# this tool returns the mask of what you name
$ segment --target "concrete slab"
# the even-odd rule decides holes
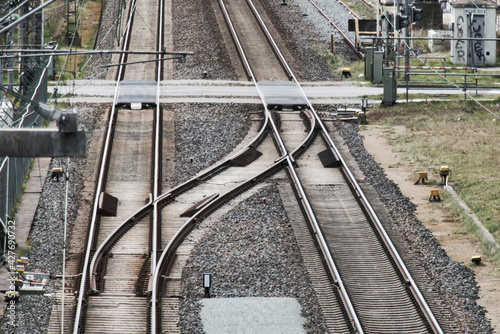
[[[239,334],[250,333],[254,334],[261,333],[287,334],[294,333],[305,333],[303,327],[304,319],[301,315],[301,307],[298,301],[294,298],[282,297],[244,297],[240,298],[208,298],[202,300],[201,317],[204,329],[207,334],[225,334],[223,333]]]
[[[295,83],[291,82],[258,82],[258,85],[262,92],[264,96],[266,104],[270,107],[275,106],[287,106],[302,105],[306,105],[306,101],[305,101]]]
[[[152,104],[156,103],[156,81],[122,81],[118,98],[118,104],[143,103],[147,103]]]

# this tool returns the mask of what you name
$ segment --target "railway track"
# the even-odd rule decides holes
[[[158,94],[162,72],[161,61],[155,61],[156,66],[151,66],[151,56],[144,62],[144,58],[136,59],[123,53],[118,61],[120,65],[116,72],[117,81],[113,106],[109,113],[109,120],[103,150],[88,235],[88,241],[81,262],[81,276],[77,281],[78,300],[75,306],[73,329],[73,333],[94,332],[144,332],[147,328],[148,311],[145,297],[137,293],[138,279],[147,266],[153,271],[156,260],[159,230],[156,205],[150,210],[135,214],[136,210],[147,202],[152,203],[160,190],[162,120]],[[162,0],[156,2],[131,2],[127,23],[127,32],[122,43],[124,51],[130,49],[150,49],[153,45],[157,50],[162,51],[162,39],[155,36],[162,36]],[[151,80],[156,79],[156,108],[138,111],[119,107],[118,101],[123,80]],[[118,209],[116,215],[106,216],[102,210],[105,205],[104,193],[111,195],[119,201]],[[156,19],[149,20],[151,10],[159,13]],[[136,28],[145,25],[148,35]],[[133,216],[135,224],[126,224]],[[134,317],[133,324],[126,320]],[[136,26],[135,33],[131,27]]]
[[[286,173],[291,181],[290,191],[294,193],[303,216],[293,226],[329,329],[333,332],[442,333],[440,327],[405,267],[377,217],[332,140],[328,130],[307,98],[253,3],[218,0],[248,78],[254,82],[263,102],[263,114],[253,121],[252,130],[228,158],[176,187],[162,193],[162,175],[163,116],[158,99],[159,83],[162,77],[162,66],[155,66],[153,75],[146,71],[138,59],[122,57],[119,63],[128,63],[126,72],[123,65],[117,71],[117,96],[111,110],[89,232],[89,239],[83,260],[73,329],[74,333],[86,332],[178,332],[179,301],[181,297],[182,270],[203,230],[197,229],[208,216],[223,210],[228,202],[258,189],[259,185],[278,173]],[[137,73],[144,73],[142,80],[156,79],[156,109],[145,109],[140,112],[116,108],[121,81],[139,78]],[[120,211],[116,218],[101,216],[99,200],[103,191],[120,198]],[[137,18],[144,17],[151,7],[138,7],[132,2],[128,26],[131,32]],[[134,39],[126,39],[124,47],[140,48],[144,41],[134,45]],[[161,9],[154,26],[163,27]],[[158,51],[163,49],[162,37],[154,41]],[[295,99],[291,102],[282,99],[290,93]],[[163,8],[163,2],[159,0],[157,9]],[[131,317],[136,328],[129,327]],[[285,94],[274,91],[285,89]]]
[[[206,217],[229,200],[280,170],[285,168],[293,183],[293,188],[319,249],[332,285],[336,287],[332,292],[338,306],[328,305],[339,308],[335,315],[343,314],[341,328],[330,329],[342,332],[377,332],[440,333],[441,329],[383,229],[378,219],[332,141],[326,128],[296,81],[297,87],[309,110],[301,113],[309,132],[303,140],[297,140],[296,133],[280,128],[279,124],[296,124],[298,113],[286,115],[292,118],[286,121],[268,109],[269,103],[259,85],[259,77],[252,69],[259,64],[244,52],[251,43],[239,39],[245,36],[234,22],[247,8],[235,8],[236,3],[227,4],[221,0],[220,4],[248,76],[254,81],[263,101],[266,120],[281,157],[277,161],[259,174],[231,189],[222,196],[215,194],[191,207],[192,215],[169,240],[159,260],[158,266],[149,284],[152,290],[151,330],[156,333],[162,331],[162,308],[172,308],[170,299],[166,299],[168,307],[163,303],[163,296],[175,297],[180,288],[178,282],[180,271],[178,265],[186,260],[187,254],[183,248],[188,248],[183,242],[195,227]],[[317,132],[321,135],[323,143],[315,153],[323,157],[312,161],[317,166],[300,170],[308,172],[297,173],[295,167],[301,154],[314,142]],[[174,192],[181,191],[182,187],[190,188],[196,182],[210,178],[232,160],[228,159],[218,167],[179,187]],[[273,47],[273,56],[278,58],[285,75],[293,78],[293,74],[279,52],[270,35],[266,33],[266,38]],[[268,31],[250,0],[246,1],[263,32]],[[355,255],[364,244],[370,245],[359,256]],[[310,175],[321,176],[325,186]],[[335,244],[342,242],[342,247],[336,249]],[[340,323],[338,318],[328,323]],[[292,151],[288,151],[287,147],[297,147]],[[332,229],[331,220],[337,223]],[[340,194],[333,187],[342,189]],[[307,197],[313,197],[315,201],[309,201]],[[291,138],[283,139],[292,132]],[[307,159],[304,166],[310,163]],[[329,197],[334,200],[323,200]],[[281,136],[280,130],[286,134]],[[332,169],[324,167],[337,167]]]
[[[360,59],[364,59],[364,53],[356,47],[354,41],[349,37],[347,32],[341,28],[329,14],[324,10],[321,7],[318,3],[313,0],[308,0],[321,14],[338,32],[342,37],[345,42]],[[361,19],[358,15],[347,7],[343,2],[339,0],[339,2],[354,18]]]

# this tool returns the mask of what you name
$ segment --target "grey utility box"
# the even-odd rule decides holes
[[[397,99],[397,83],[395,74],[394,67],[384,67],[383,70],[383,91],[384,91],[382,103],[385,105],[391,105],[395,103]]]
[[[375,84],[382,84],[383,82],[383,70],[382,72],[383,67],[384,55],[384,51],[374,51],[373,70],[373,81],[371,81]]]
[[[451,61],[455,64],[470,66],[474,67],[493,66],[496,64],[496,28],[496,12],[498,7],[495,2],[484,0],[459,0],[450,3],[452,7],[452,16],[454,20],[453,27],[453,37],[459,39],[451,41]],[[483,37],[492,40],[481,40]],[[459,38],[466,38],[462,40]]]
[[[373,47],[367,47],[365,50],[365,80],[370,81],[370,83],[373,79],[373,57],[375,48]]]

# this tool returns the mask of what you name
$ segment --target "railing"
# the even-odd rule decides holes
[[[34,107],[30,101],[46,102],[46,80],[44,80],[48,66],[52,57],[40,57],[32,60],[27,68],[31,68],[29,80],[25,81],[29,85],[25,85],[21,88],[24,92],[23,95],[27,97],[26,101],[21,101],[14,111],[9,105],[4,105],[5,109],[0,120],[0,127],[13,128],[20,128],[41,127],[42,123],[39,119],[39,114],[34,111]],[[11,217],[12,211],[18,198],[21,194],[23,185],[30,167],[32,160],[31,158],[12,157],[0,157],[0,225],[1,223],[0,238],[2,241],[0,252],[5,254],[6,238],[6,227]]]

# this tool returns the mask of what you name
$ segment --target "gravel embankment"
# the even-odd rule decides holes
[[[30,231],[31,248],[29,256],[28,272],[39,269],[49,272],[53,279],[46,285],[46,293],[51,294],[61,288],[61,280],[53,277],[62,274],[62,259],[63,247],[66,182],[61,178],[58,183],[55,179],[51,180],[48,174],[43,185],[43,190]],[[55,300],[53,296],[33,295],[22,295],[16,304],[15,321],[12,327],[8,322],[9,318],[2,318],[2,327],[5,333],[45,333],[50,319],[50,311]],[[85,169],[85,158],[72,158],[67,166],[67,158],[61,159],[52,160],[51,167],[63,167],[69,176],[68,203],[68,215],[67,236],[70,241],[72,229],[81,201],[80,193],[83,188],[83,184]],[[103,111],[103,107],[86,105],[80,105],[76,107],[79,111],[78,121],[80,128],[87,132],[87,140],[89,141],[98,118]]]
[[[180,315],[180,327],[182,333],[203,333],[203,327],[198,315],[201,308],[200,301],[204,294],[200,281],[201,273],[208,272],[212,273],[213,281],[212,296],[216,298],[261,297],[289,297],[296,298],[302,306],[302,315],[306,319],[304,327],[309,333],[324,333],[326,328],[318,302],[303,261],[288,218],[276,186],[270,185],[237,205],[220,220],[211,226],[194,248],[182,275],[183,287],[181,294],[184,298],[181,304]],[[261,198],[266,198],[265,204]]]
[[[451,260],[440,246],[430,230],[425,228],[414,214],[416,207],[407,197],[403,196],[398,186],[388,179],[384,171],[364,148],[363,143],[363,137],[358,133],[356,124],[338,124],[336,127],[347,144],[359,167],[366,176],[366,180],[376,189],[380,199],[386,208],[405,247],[404,251],[408,252],[414,267],[409,271],[418,271],[427,280],[417,284],[432,289],[434,296],[441,299],[442,303],[431,302],[439,307],[449,318],[441,318],[445,326],[453,327],[461,333],[493,333],[490,323],[486,316],[484,308],[477,303],[479,289],[475,280],[475,274],[470,268]]]
[[[198,272],[206,270],[225,272],[218,280],[224,283],[224,289],[212,291],[219,297],[250,296],[294,296],[302,303],[309,332],[324,332],[322,318],[303,267],[287,217],[276,189],[272,186],[265,189],[269,204],[264,205],[258,195],[240,203],[236,207],[210,229],[194,250],[199,262],[191,261],[183,276],[185,280],[185,295],[191,297],[184,301],[181,323],[186,332],[198,332],[200,325],[196,313],[200,293]],[[401,234],[422,259],[422,266],[432,284],[442,295],[445,303],[462,329],[460,333],[493,333],[481,307],[477,306],[477,287],[471,270],[449,259],[429,232],[413,217],[414,205],[405,198],[363,148],[361,139],[354,125],[339,127],[367,177],[367,181],[372,183],[380,195]],[[211,105],[176,105],[176,160],[175,183],[195,174],[229,152],[235,140],[240,140],[248,129],[248,120],[244,117],[247,106],[224,107]],[[174,1],[174,28],[183,15],[188,17],[181,27],[193,33],[184,48],[189,51],[198,50],[199,57],[185,67],[177,67],[176,78],[183,79],[199,78],[200,74],[208,68],[212,79],[234,79],[234,71],[228,67],[227,53],[217,41],[219,37],[214,24],[213,9],[206,7],[207,1],[183,1],[181,6]],[[44,189],[32,229],[32,250],[30,256],[30,269],[43,268],[54,274],[60,274],[62,261],[62,237],[65,182],[45,182]],[[302,13],[296,9],[308,6],[305,0],[289,0],[289,10],[268,14],[273,16],[279,31],[290,38],[287,42],[298,66],[303,69],[301,80],[332,80],[330,74],[325,71],[325,63],[314,55],[314,43],[324,44],[330,33],[311,23],[323,21],[312,12],[308,12],[309,23],[304,23]],[[16,328],[8,327],[4,319],[2,323],[5,333],[45,333],[53,298],[42,296],[22,296],[18,304]],[[79,204],[85,170],[85,159],[72,159],[68,168],[70,176],[69,235]],[[90,133],[101,110],[93,106],[80,108],[80,124]],[[107,6],[107,16],[103,21],[113,25],[118,0],[109,0]],[[98,61],[93,61],[85,71],[90,78],[100,72]],[[260,287],[252,285],[250,279],[257,276],[267,279]],[[250,254],[263,254],[254,258],[242,252],[245,247],[259,250]],[[54,279],[47,289],[51,293],[61,283]],[[189,15],[177,6],[195,9],[196,15]],[[109,42],[112,46],[115,33],[108,33]],[[226,248],[228,241],[240,247]],[[278,5],[277,0],[264,5]],[[309,32],[320,31],[311,38]],[[215,137],[219,146],[211,144]],[[193,164],[187,161],[196,155]],[[200,41],[206,39],[208,43],[199,45]],[[252,242],[267,239],[266,243]],[[59,166],[60,159],[52,163]],[[207,114],[198,111],[208,109]],[[204,254],[207,246],[211,249]],[[234,277],[243,278],[239,282]]]
[[[230,152],[243,138],[249,130],[250,122],[250,113],[257,111],[258,106],[252,105],[220,104],[200,104],[196,103],[188,104],[182,103],[175,105],[175,141],[176,151],[174,179],[177,184],[186,181],[204,169],[212,165]]]
[[[185,63],[174,62],[174,79],[201,79],[204,72],[207,72],[207,79],[214,80],[236,80],[237,78],[230,62],[227,49],[224,44],[220,30],[219,30],[213,9],[209,0],[195,1],[172,0],[172,31],[174,50],[181,51],[189,51],[194,52],[194,56],[188,56]]]
[[[329,66],[331,62],[335,63],[334,67],[341,66],[335,58],[326,59],[317,55],[320,54],[325,56],[329,54],[330,46],[330,35],[334,34],[333,53],[334,57],[340,55],[347,61],[353,61],[357,59],[353,51],[344,43],[336,29],[329,23],[308,0],[289,0],[287,6],[280,6],[281,2],[261,0],[261,3],[270,19],[284,41],[288,51],[292,54],[292,59],[288,59],[299,81],[330,81],[339,77],[341,73],[330,73]],[[326,12],[338,22],[342,22],[341,26],[347,25],[347,20],[351,17],[340,4],[335,1],[322,1]]]
[[[95,47],[96,50],[114,50],[119,40],[118,31],[124,32],[122,26],[120,30],[120,13],[121,9],[119,4],[123,3],[119,0],[108,0],[104,2],[105,4],[105,9],[104,9],[100,28]],[[111,63],[112,55],[92,55],[87,65],[84,69],[86,79],[106,79],[107,72],[104,68],[100,67]]]

